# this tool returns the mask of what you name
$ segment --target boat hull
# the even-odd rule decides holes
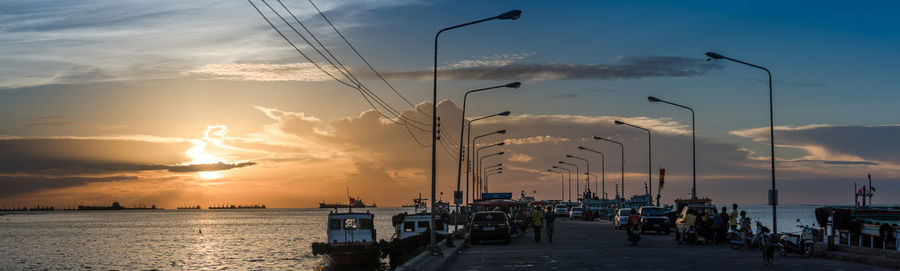
[[[326,267],[339,268],[358,268],[375,267],[380,264],[380,252],[378,249],[368,245],[343,245],[341,246],[333,246],[328,253],[323,255],[324,263]]]

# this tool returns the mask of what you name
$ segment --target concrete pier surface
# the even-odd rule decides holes
[[[626,233],[621,230],[615,230],[610,222],[604,221],[596,222],[572,221],[562,218],[556,220],[555,231],[553,243],[547,243],[546,234],[542,234],[541,243],[534,243],[532,227],[523,238],[514,237],[512,243],[508,245],[501,243],[484,243],[467,248],[448,266],[446,270],[726,270],[730,271],[739,270],[890,270],[872,266],[840,261],[817,258],[805,258],[796,254],[783,257],[776,255],[773,266],[766,266],[763,261],[761,251],[743,248],[735,251],[726,245],[679,245],[674,240],[674,235],[659,235],[647,232],[636,247],[626,240]]]

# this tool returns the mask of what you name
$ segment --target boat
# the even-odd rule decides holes
[[[405,212],[392,216],[392,222],[395,232],[391,241],[387,242],[383,240],[379,243],[382,250],[382,256],[389,256],[390,266],[395,267],[400,265],[422,252],[427,245],[430,244],[430,237],[431,213],[423,211],[424,212],[409,214]],[[449,232],[449,227],[445,216],[437,216],[435,221],[436,237],[437,242],[446,238]]]
[[[111,206],[89,206],[81,205],[77,206],[77,210],[88,210],[92,211],[101,210],[158,210],[155,205],[151,205],[151,207],[147,207],[143,205],[139,205],[131,208],[129,208],[122,206],[117,202],[113,202]]]
[[[376,241],[376,231],[374,227],[374,215],[367,211],[365,213],[353,212],[351,208],[348,212],[331,211],[328,216],[327,231],[327,242],[317,242],[312,244],[312,251],[314,255],[322,255],[325,267],[330,268],[374,268],[380,264],[381,252],[380,246]]]
[[[377,208],[377,204],[373,204],[368,206],[360,199],[362,198],[357,198],[351,197],[349,191],[349,186],[347,190],[347,195],[349,199],[349,204],[333,203],[324,203],[326,202],[319,203],[319,208],[327,208],[331,209],[338,208]]]
[[[428,199],[424,198],[423,199],[420,192],[419,194],[419,198],[415,199],[413,199],[413,203],[411,204],[405,204],[401,206],[407,208],[411,207],[415,209],[414,213],[417,213],[419,209],[426,210],[427,208],[427,203],[426,203]]]
[[[201,209],[201,206],[199,205],[195,205],[197,206],[179,206],[176,208],[180,210],[185,209]]]
[[[256,204],[252,205],[223,205],[211,206],[207,208],[211,210],[218,209],[267,209],[266,205],[259,205]]]

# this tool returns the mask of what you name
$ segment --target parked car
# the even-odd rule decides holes
[[[637,211],[641,218],[640,223],[641,223],[641,227],[640,231],[642,235],[646,230],[653,230],[658,233],[662,233],[668,235],[671,230],[671,225],[669,220],[666,216],[664,209],[660,207],[644,206]]]
[[[581,218],[583,214],[583,208],[581,207],[573,207],[569,210],[568,215],[569,219],[571,219],[573,220],[577,218]]]
[[[483,240],[501,240],[508,244],[511,242],[509,219],[505,213],[498,211],[482,211],[474,214],[469,224],[470,232],[470,242],[473,244],[477,244]]]
[[[708,216],[717,215],[718,213],[716,206],[712,204],[690,204],[692,205],[685,206],[679,213],[675,223],[676,230],[676,234],[675,239],[680,241],[681,234],[686,228],[684,219],[685,215],[690,211],[688,210],[694,210],[696,213],[701,214]],[[697,221],[701,220],[698,216]]]
[[[554,212],[556,216],[567,216],[568,214],[568,208],[566,204],[557,204],[554,208]]]
[[[630,208],[622,208],[618,209],[614,218],[614,228],[617,229],[622,229],[627,228],[628,220],[628,218],[631,214],[633,210]]]

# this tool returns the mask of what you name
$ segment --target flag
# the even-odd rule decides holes
[[[657,190],[662,190],[664,186],[665,170],[666,169],[662,168],[660,169],[659,178],[659,189]]]

